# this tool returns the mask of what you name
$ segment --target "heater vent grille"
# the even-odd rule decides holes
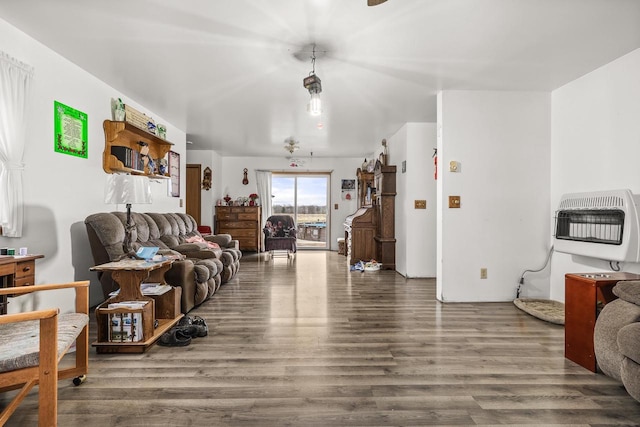
[[[555,215],[555,234],[554,247],[557,252],[586,256],[611,261],[621,261],[640,262],[640,226],[637,209],[639,198],[628,190],[613,190],[599,192],[567,194],[562,197]]]

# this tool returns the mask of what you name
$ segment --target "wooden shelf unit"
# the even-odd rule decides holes
[[[147,167],[144,171],[127,167],[111,153],[111,146],[118,146],[126,147],[139,152],[141,147],[139,141],[145,142],[149,148],[148,156],[157,161],[165,157],[170,150],[173,144],[127,122],[104,120],[103,125],[105,136],[105,146],[103,154],[103,168],[106,173],[128,173],[138,175],[145,175],[154,178],[169,178],[169,170],[166,175],[150,174]]]
[[[260,252],[262,245],[261,207],[259,206],[216,206],[215,227],[215,234],[230,234],[232,238],[239,241],[239,245],[241,250]]]
[[[100,265],[91,268],[92,271],[110,271],[120,287],[120,292],[97,307],[95,311],[97,328],[97,341],[92,344],[96,349],[96,353],[143,353],[157,341],[163,333],[167,331],[183,317],[180,311],[181,295],[182,288],[174,287],[164,294],[156,296],[146,296],[142,294],[140,286],[143,281],[165,284],[164,275],[173,262],[169,260],[158,262],[147,262],[143,260],[125,260]],[[109,342],[109,314],[117,312],[142,313],[143,340],[135,342]],[[149,301],[144,307],[139,309],[133,309],[121,308],[109,309],[108,304],[123,301]],[[154,324],[157,319],[158,326],[154,328]]]

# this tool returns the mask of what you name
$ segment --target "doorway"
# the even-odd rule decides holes
[[[193,217],[198,225],[201,225],[201,164],[187,164],[186,167],[186,213]]]
[[[272,173],[272,214],[284,214],[293,216],[296,227],[297,249],[320,249],[325,250],[329,248],[330,226],[330,218],[328,214],[328,200],[330,200],[330,173],[301,173],[297,174],[285,173],[280,174]]]

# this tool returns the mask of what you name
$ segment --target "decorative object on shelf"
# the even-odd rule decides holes
[[[231,206],[230,203],[232,199],[231,198],[228,194],[223,198],[225,202],[228,206]]]
[[[364,172],[368,171],[367,170],[368,163],[366,158],[365,158],[361,166],[361,170]]]
[[[290,137],[284,140],[284,149],[287,151],[291,154],[292,154],[301,147],[299,147],[299,142],[295,141],[293,137]]]
[[[210,189],[212,185],[212,172],[210,168],[206,167],[203,173],[203,175],[202,188],[206,190],[206,191],[210,190]]]
[[[180,197],[180,157],[179,153],[173,151],[169,151],[169,161],[168,161],[170,177],[171,186],[170,193],[172,197]]]
[[[248,170],[249,169],[245,168],[243,170],[243,177],[242,184],[244,185],[248,185],[249,181],[248,180],[247,173],[248,175]]]
[[[307,77],[303,78],[303,85],[309,92],[311,97],[307,107],[309,114],[313,116],[319,116],[322,112],[322,107],[321,100],[319,95],[322,91],[321,80],[315,73],[316,51],[316,46],[314,43],[313,47],[311,60],[312,66],[312,70]]]
[[[387,141],[386,139],[382,139],[382,145],[383,149],[379,159],[383,165],[387,165],[388,155],[388,150]]]
[[[259,196],[255,193],[251,193],[249,196],[250,201],[249,202],[249,206],[255,206],[256,204],[256,200],[257,200]]]
[[[54,147],[55,151],[61,153],[83,158],[88,158],[88,117],[86,113],[80,111],[54,100]]]
[[[158,168],[158,173],[161,175],[165,176],[167,173],[167,159],[165,158],[161,158],[157,160]]]
[[[131,249],[131,233],[133,226],[131,223],[131,206],[133,203],[138,204],[150,204],[152,201],[150,184],[148,178],[140,175],[118,174],[109,174],[107,178],[105,189],[105,203],[110,204],[126,204],[127,216],[125,231],[124,248],[125,253]]]
[[[113,120],[118,121],[124,121],[125,119],[125,106],[121,98],[113,99],[113,97],[111,101],[112,107],[112,116]]]
[[[156,130],[157,136],[163,139],[166,139],[166,125],[162,124],[157,124],[156,126]]]

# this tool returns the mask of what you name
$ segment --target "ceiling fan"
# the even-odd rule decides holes
[[[383,3],[387,0],[367,0],[368,7],[369,6],[375,6]]]

